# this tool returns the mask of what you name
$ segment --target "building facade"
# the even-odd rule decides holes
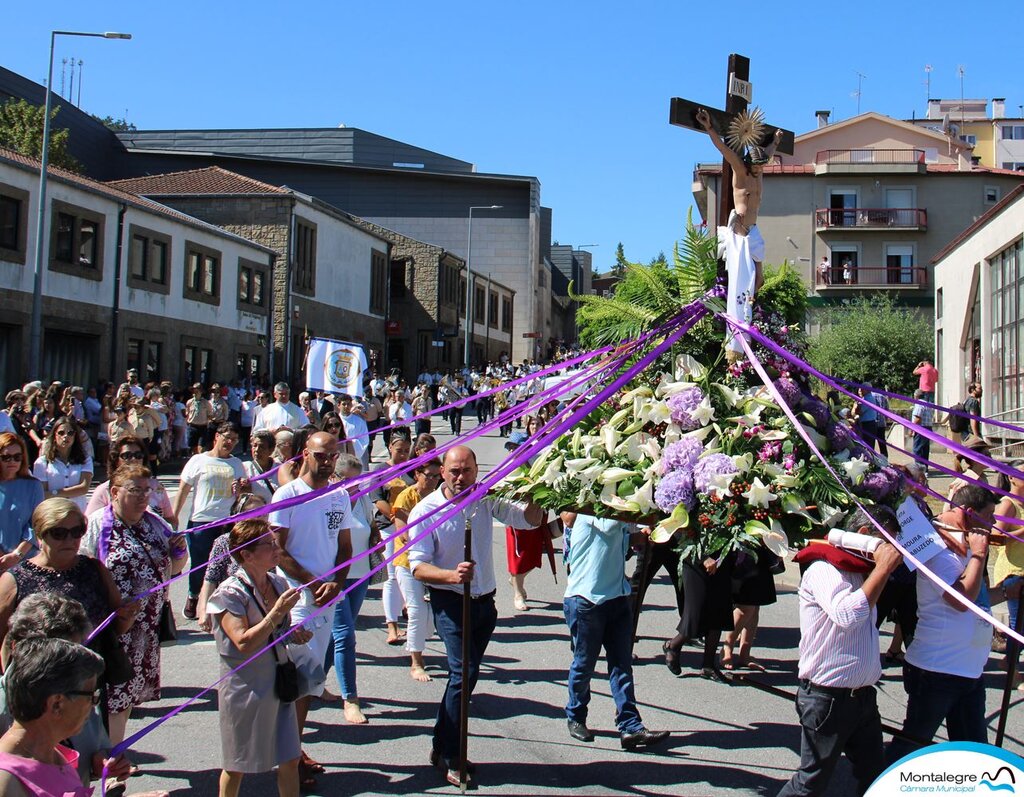
[[[0,378],[5,389],[24,383],[26,375],[88,386],[105,379],[121,381],[127,368],[137,368],[143,381],[167,379],[179,385],[264,375],[268,369],[270,297],[270,277],[275,261],[275,251],[167,207],[96,181],[57,169],[47,170],[47,232],[42,290],[42,361],[28,362],[39,188],[39,163],[7,150],[0,150],[0,308]]]
[[[273,335],[276,373],[297,384],[302,383],[306,343],[313,335],[361,343],[373,368],[385,363],[385,332],[388,319],[388,272],[391,264],[390,243],[383,235],[364,228],[347,214],[309,196],[212,166],[203,169],[113,181],[110,185],[166,204],[176,209],[268,247],[277,254],[273,278]]]
[[[909,120],[913,124],[953,135],[973,148],[972,153],[980,165],[1015,171],[1024,171],[1024,108],[1018,105],[1018,116],[1007,116],[1005,98],[993,98],[989,113],[989,102],[984,99],[929,99],[926,118]]]
[[[812,306],[838,303],[858,294],[887,293],[903,305],[920,307],[930,314],[934,290],[931,260],[956,234],[981,216],[1024,180],[1024,175],[972,164],[969,146],[946,135],[874,113],[869,113],[832,125],[823,113],[819,128],[796,138],[793,156],[779,156],[776,163],[764,169],[763,200],[757,223],[766,241],[766,263],[779,264],[786,260],[795,266],[810,289]],[[720,190],[720,164],[698,167],[695,177],[695,194],[703,218],[714,217]]]
[[[983,385],[982,413],[1016,424],[1024,424],[1024,256],[1024,186],[1018,186],[941,251],[935,259],[935,289],[936,366],[941,374],[937,401],[946,406],[964,400],[968,383],[976,381]],[[987,434],[1002,435],[1002,431],[995,427],[986,427]]]

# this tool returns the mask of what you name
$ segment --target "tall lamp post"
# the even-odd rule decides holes
[[[45,88],[45,104],[38,198],[38,213],[35,244],[33,298],[30,331],[30,348],[29,363],[30,375],[34,379],[40,375],[41,363],[41,338],[42,284],[46,231],[46,196],[50,133],[53,66],[55,39],[57,35],[117,39],[132,39],[131,33],[107,32],[98,33],[73,31],[51,31],[51,38],[47,82]]]
[[[489,206],[470,206],[469,211],[469,219],[466,266],[467,271],[464,346],[464,367],[468,370],[471,360],[471,302],[473,287],[473,276],[471,266],[472,240],[472,231],[473,211],[480,210],[502,209],[502,205],[493,205]]]

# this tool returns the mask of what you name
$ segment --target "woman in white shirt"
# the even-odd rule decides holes
[[[72,417],[64,416],[53,425],[45,439],[41,454],[34,463],[33,476],[43,484],[44,496],[49,497],[62,497],[70,499],[84,512],[86,505],[86,496],[92,481],[93,461],[87,454],[80,438],[78,425]]]

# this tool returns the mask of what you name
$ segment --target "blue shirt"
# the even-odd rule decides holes
[[[33,541],[33,535],[30,522],[32,513],[36,506],[44,500],[42,484],[34,478],[16,478],[10,481],[0,482],[0,547],[6,553],[12,552],[22,541]]]
[[[566,597],[582,597],[596,605],[631,593],[630,585],[625,573],[625,562],[630,543],[629,538],[633,529],[632,525],[616,520],[602,519],[580,514],[573,523]]]

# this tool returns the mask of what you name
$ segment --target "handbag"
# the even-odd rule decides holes
[[[271,651],[276,663],[274,687],[275,696],[283,703],[292,703],[305,693],[300,685],[299,671],[295,663],[284,653],[285,661],[279,660],[278,637],[271,633],[269,639],[271,646]],[[255,594],[250,584],[243,578],[238,579],[249,594],[261,615],[264,619],[267,615]]]
[[[104,659],[105,665],[103,676],[105,683],[110,686],[121,685],[131,680],[135,674],[135,668],[123,647],[113,626],[109,625],[95,638],[92,649]]]
[[[176,624],[170,602],[165,598],[162,608],[158,624],[158,640],[161,647],[167,647],[176,644],[177,640],[177,631]]]

